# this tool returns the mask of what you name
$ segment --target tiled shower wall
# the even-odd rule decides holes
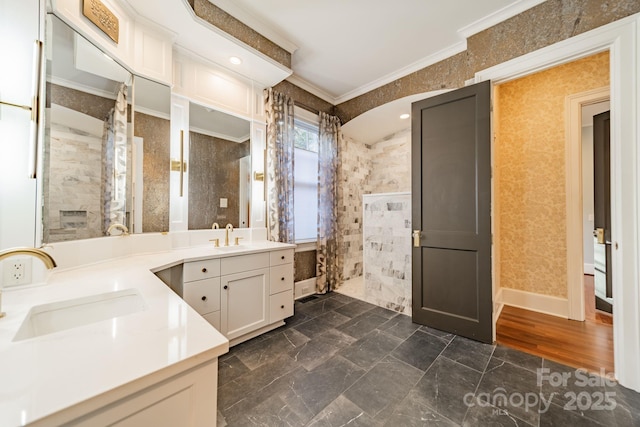
[[[349,138],[343,137],[340,147],[341,152],[340,183],[338,190],[338,203],[339,209],[338,222],[341,245],[344,250],[343,275],[344,281],[363,275],[363,230],[362,226],[363,210],[363,195],[374,193],[408,192],[411,188],[410,155],[411,135],[408,129],[370,146]]]
[[[366,301],[407,315],[411,314],[411,193],[377,193],[364,196],[363,232],[364,236],[364,293]]]
[[[338,233],[343,256],[343,279],[348,280],[355,277],[361,276],[363,272],[362,248],[362,196],[369,192],[366,183],[371,170],[370,147],[356,141],[343,137],[340,142],[341,163],[339,167],[338,202]]]
[[[71,240],[92,238],[102,236],[102,207],[101,203],[102,185],[102,170],[99,166],[102,161],[102,137],[53,123],[50,130],[51,139],[47,147],[48,178],[46,182],[47,188],[46,196],[47,220],[44,224],[45,240],[50,243]]]

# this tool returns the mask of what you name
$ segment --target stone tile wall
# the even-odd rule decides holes
[[[366,184],[371,170],[370,148],[366,145],[344,137],[340,141],[339,149],[341,154],[341,162],[339,166],[338,177],[338,225],[339,243],[343,258],[343,279],[348,280],[355,277],[361,276],[363,271],[362,258],[362,196],[370,192]]]
[[[363,231],[362,227],[363,215],[363,195],[373,193],[408,192],[411,188],[410,162],[411,150],[411,135],[408,129],[397,133],[386,139],[370,146],[346,137],[342,139],[340,146],[341,154],[341,163],[339,180],[341,184],[338,189],[338,204],[339,208],[338,223],[341,245],[344,251],[343,256],[343,271],[344,281],[363,275]]]
[[[364,248],[363,256],[364,262],[364,293],[366,301],[389,309],[411,315],[411,197],[410,193],[387,193],[364,195],[363,224]]]
[[[45,241],[49,243],[89,238],[102,236],[102,170],[99,166],[102,162],[102,138],[52,122],[50,130],[50,139],[47,158],[48,168],[46,199],[47,209],[44,224]]]
[[[399,132],[388,138],[371,146],[370,152],[371,164],[371,169],[368,180],[368,186],[372,193],[405,192],[411,191],[411,135],[410,128]]]

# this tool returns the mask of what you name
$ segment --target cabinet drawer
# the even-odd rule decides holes
[[[210,259],[207,260],[188,262],[184,264],[183,273],[183,281],[187,282],[219,276],[220,274],[220,259]]]
[[[270,294],[275,294],[284,291],[288,290],[293,289],[293,264],[289,263],[290,264],[286,264],[273,267],[270,268]]]
[[[294,308],[293,291],[289,290],[270,296],[270,300],[269,323],[273,323],[291,316],[294,314]]]
[[[221,311],[219,310],[202,316],[205,320],[209,322],[213,327],[220,331],[221,319]]]
[[[270,252],[270,265],[272,266],[290,263],[293,263],[294,259],[294,249],[285,249],[283,250],[274,251]]]
[[[220,267],[222,275],[226,275],[263,268],[267,268],[269,265],[269,253],[266,252],[262,253],[244,255],[222,258]]]
[[[215,311],[220,310],[220,278],[216,277],[188,283],[184,283],[183,288],[183,299],[200,314],[206,314]]]

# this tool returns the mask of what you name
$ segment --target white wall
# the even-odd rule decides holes
[[[583,244],[584,274],[593,274],[594,252],[593,240],[594,214],[594,185],[593,150],[593,126],[582,126],[582,171],[583,205]]]

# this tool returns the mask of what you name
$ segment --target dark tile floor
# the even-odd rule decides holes
[[[412,323],[409,317],[336,293],[332,293],[305,303],[296,303],[296,313],[285,326],[232,348],[219,362],[218,426],[458,426],[640,426],[640,395],[605,379],[505,347],[488,345]]]

